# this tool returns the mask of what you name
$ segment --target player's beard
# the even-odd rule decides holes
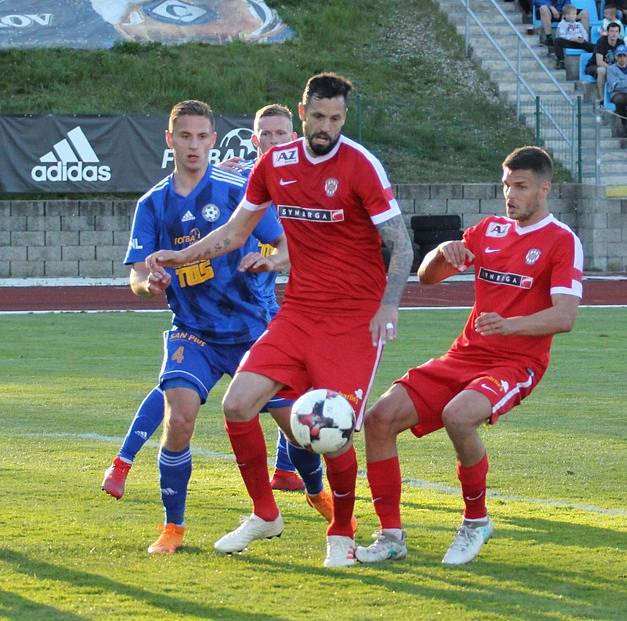
[[[314,154],[318,156],[322,156],[328,154],[335,146],[339,140],[340,136],[339,134],[334,140],[325,132],[318,132],[314,134],[307,135],[307,141],[309,148]],[[329,139],[329,143],[326,145],[314,144],[312,141],[319,136],[323,136]]]

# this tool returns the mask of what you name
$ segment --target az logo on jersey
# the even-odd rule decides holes
[[[486,236],[498,238],[506,236],[510,228],[511,224],[507,223],[492,222],[490,223],[486,232]]]
[[[277,167],[295,164],[299,162],[298,150],[296,146],[294,148],[273,152],[273,166]]]

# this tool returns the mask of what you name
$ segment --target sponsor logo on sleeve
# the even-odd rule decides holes
[[[274,151],[272,155],[273,161],[273,166],[276,167],[297,164],[299,161],[298,147],[294,147],[289,149]]]

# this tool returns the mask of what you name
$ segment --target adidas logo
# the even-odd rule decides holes
[[[148,433],[145,431],[137,430],[133,433],[138,436],[144,440],[147,440],[148,438]]]
[[[67,133],[67,137],[56,143],[51,150],[39,158],[42,164],[34,166],[31,170],[31,176],[33,180],[38,182],[49,181],[53,182],[78,181],[109,181],[111,177],[111,170],[109,166],[95,164],[100,161],[86,137],[81,128],[78,126]]]
[[[195,216],[190,212],[192,211],[187,210],[185,214],[183,216],[181,220],[181,222],[187,222],[195,220]]]
[[[173,496],[177,494],[178,492],[175,490],[171,488],[161,488],[161,494],[165,496]]]

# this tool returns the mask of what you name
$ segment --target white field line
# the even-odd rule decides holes
[[[572,502],[564,500],[547,498],[546,499],[507,495],[496,491],[488,491],[486,496],[508,502],[518,502],[541,505],[546,507],[565,508],[577,510],[583,512],[601,514],[611,516],[627,516],[627,509],[614,508],[610,509],[583,503]],[[93,432],[85,433],[57,432],[59,433],[38,432],[36,433],[25,433],[15,434],[19,437],[60,438],[70,438],[78,440],[85,440],[115,444],[119,446],[124,438],[113,436],[107,436]],[[412,487],[430,490],[456,496],[460,495],[460,489],[453,486],[416,479],[403,478],[403,483]],[[201,448],[191,448],[192,454],[210,459],[229,460],[234,460],[233,455]],[[155,448],[159,446],[157,442],[149,440],[146,444]],[[366,472],[360,469],[358,476],[365,478]]]
[[[114,313],[172,313],[167,309],[117,309],[95,310],[76,310],[67,309],[63,310],[42,310],[36,311],[32,310],[10,311],[0,311],[0,315],[34,315],[57,314],[70,314],[74,313],[79,314]],[[416,306],[414,307],[400,307],[398,311],[434,311],[457,310],[469,310],[471,306]],[[619,304],[621,305],[580,305],[579,309],[614,309],[627,308],[627,305]]]

